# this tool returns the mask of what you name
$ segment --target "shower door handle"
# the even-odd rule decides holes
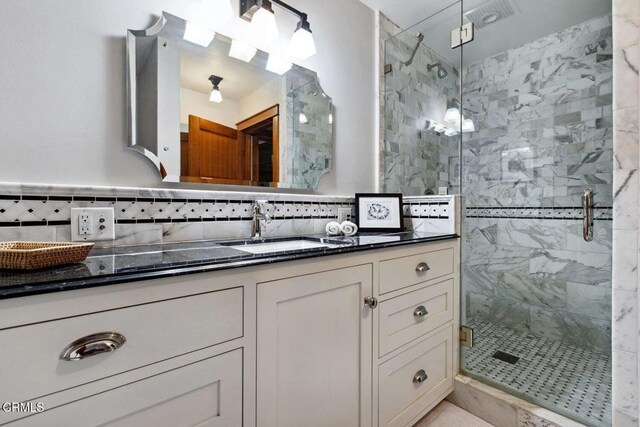
[[[593,210],[594,209],[593,202],[593,189],[586,189],[583,194],[582,198],[583,218],[583,237],[585,241],[589,242],[593,240],[594,213]]]

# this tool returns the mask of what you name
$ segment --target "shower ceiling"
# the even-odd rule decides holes
[[[609,13],[611,9],[611,0],[507,0],[515,13],[511,16],[488,24],[476,30],[476,38],[481,37],[482,43],[475,43],[472,49],[465,50],[465,62],[469,64],[481,59],[500,53],[552,33]],[[450,0],[360,0],[373,9],[378,9],[402,28],[411,28],[411,32],[420,32],[425,35],[424,43],[453,63],[459,63],[459,51],[450,49],[450,31],[459,19],[460,7],[452,7],[425,22],[423,27],[416,22],[416,16],[424,20],[457,2]],[[465,13],[471,13],[494,0],[464,0]]]

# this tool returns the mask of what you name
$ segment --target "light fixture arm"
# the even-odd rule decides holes
[[[274,3],[294,14],[298,16],[301,20],[306,21],[307,21],[307,14],[302,12],[280,0],[272,0],[270,1]]]
[[[250,21],[253,15],[258,8],[265,7],[267,10],[272,11],[271,3],[274,3],[282,8],[295,15],[298,16],[303,24],[303,27],[308,26],[308,15],[293,7],[281,0],[240,0],[240,14],[241,18]]]

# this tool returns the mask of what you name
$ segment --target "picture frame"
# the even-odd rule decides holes
[[[403,205],[403,196],[399,193],[355,193],[356,205],[356,220],[359,230],[363,232],[401,232],[405,230],[402,203]]]

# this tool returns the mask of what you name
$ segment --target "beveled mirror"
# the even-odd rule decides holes
[[[165,182],[273,187],[309,190],[316,189],[321,177],[333,168],[333,112],[331,99],[323,92],[315,72],[296,65],[282,75],[267,70],[268,54],[258,50],[248,62],[229,56],[233,41],[218,34],[207,48],[185,41],[186,21],[164,12],[158,22],[149,29],[140,31],[130,30],[127,37],[130,146],[153,162]]]

